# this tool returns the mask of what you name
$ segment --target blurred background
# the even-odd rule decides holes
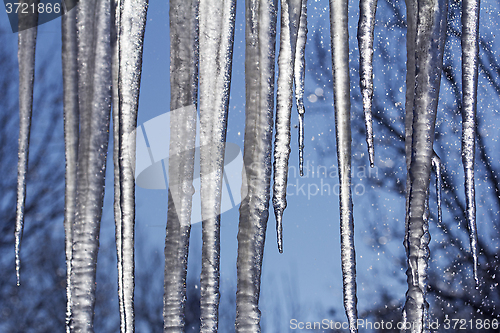
[[[22,252],[22,284],[17,288],[15,280],[14,255],[15,189],[17,160],[18,112],[17,33],[12,33],[5,12],[0,19],[0,178],[0,332],[64,332],[65,314],[65,266],[63,216],[64,198],[64,160],[60,17],[38,27],[33,119],[25,223]],[[500,319],[499,266],[500,158],[499,154],[500,110],[499,9],[499,0],[483,0],[481,4],[480,61],[476,163],[476,195],[480,253],[480,288],[474,288],[465,206],[461,157],[461,1],[450,0],[448,30],[434,148],[443,163],[443,222],[438,225],[435,190],[431,189],[430,208],[431,253],[428,294],[432,321],[440,320],[440,332],[451,332],[443,327],[444,319],[483,320]],[[299,322],[347,321],[343,310],[338,207],[338,180],[334,123],[328,1],[318,0],[308,4],[309,30],[306,57],[305,176],[298,176],[297,114],[294,106],[292,122],[292,142],[288,186],[288,206],[284,214],[284,254],[277,251],[274,213],[270,212],[265,246],[260,302],[263,332],[295,332],[291,320]],[[404,151],[404,115],[406,56],[406,9],[403,1],[379,0],[375,33],[374,72],[375,76],[374,121],[376,163],[374,169],[369,168],[359,86],[357,38],[358,1],[350,1],[350,59],[353,148],[353,190],[359,317],[372,322],[394,321],[394,328],[364,331],[396,332],[396,322],[400,321],[406,293],[406,254],[403,246],[406,169]],[[167,203],[167,191],[136,188],[136,280],[135,303],[137,332],[162,332],[164,245]],[[142,124],[169,111],[169,43],[168,2],[150,1],[147,19],[138,124]],[[119,320],[113,212],[113,185],[112,162],[109,158],[97,273],[96,332],[119,332]],[[238,211],[238,204],[221,215],[221,295],[219,332],[234,332]],[[243,152],[245,98],[244,75],[244,1],[238,1],[227,141],[236,144]],[[199,332],[199,277],[201,266],[201,222],[192,225],[188,268],[186,332]],[[333,332],[338,330],[327,328],[309,331]]]

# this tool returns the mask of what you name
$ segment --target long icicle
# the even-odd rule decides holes
[[[142,63],[142,53],[148,4],[148,0],[120,1],[118,8],[119,13],[118,48],[118,144],[119,185],[120,219],[116,222],[121,223],[121,250],[121,272],[122,292],[123,322],[121,326],[122,332],[132,333],[135,329],[134,296],[134,242],[135,220],[135,180],[134,176],[135,164],[135,149],[136,143],[135,136],[139,98]]]
[[[110,109],[111,105],[111,59],[110,36],[110,0],[101,0],[99,1],[83,1],[79,3],[77,15],[78,52],[80,128],[77,174],[77,192],[75,222],[73,232],[73,247],[71,277],[72,309],[71,332],[93,332],[93,326],[95,299],[95,286],[97,255],[99,247],[99,234],[104,192]]]
[[[281,3],[281,19],[280,42],[280,49],[278,59],[278,69],[276,115],[276,130],[274,146],[274,170],[273,193],[273,204],[276,221],[277,240],[279,253],[283,253],[282,240],[282,223],[283,213],[287,205],[286,198],[286,193],[288,173],[288,163],[290,152],[290,132],[291,112],[293,101],[293,92],[294,64],[297,40],[297,36],[300,22],[301,0],[283,0]]]
[[[65,213],[64,217],[65,239],[65,245],[67,276],[66,295],[67,299],[66,316],[66,332],[70,333],[70,322],[72,314],[71,307],[71,271],[72,249],[72,239],[73,227],[75,219],[77,184],[76,171],[77,173],[79,129],[78,84],[78,68],[77,55],[78,51],[76,29],[76,14],[77,10],[73,9],[65,13],[61,16],[62,40],[62,66],[63,74],[64,128],[66,168],[65,173]]]
[[[295,54],[294,67],[294,79],[296,103],[298,114],[299,127],[298,131],[299,165],[299,170],[300,176],[303,176],[304,154],[304,117],[305,113],[304,98],[305,76],[305,67],[306,63],[305,58],[305,53],[307,38],[307,0],[302,0],[302,6]]]
[[[474,173],[475,157],[476,119],[477,89],[478,84],[479,28],[479,22],[480,0],[462,0],[462,35],[461,39],[462,49],[462,74],[463,100],[462,107],[462,158],[465,176],[466,214],[469,228],[470,246],[473,259],[473,273],[475,282],[477,288],[479,285],[478,272],[478,260],[476,214]]]
[[[340,178],[340,217],[341,251],[344,297],[344,305],[349,324],[350,333],[357,332],[357,326],[356,267],[354,235],[353,209],[351,187],[351,139],[350,116],[350,94],[348,16],[348,0],[330,0],[331,43],[332,49],[334,100],[338,166]]]
[[[409,254],[409,245],[408,241],[409,229],[409,209],[411,182],[410,170],[412,151],[413,117],[413,111],[416,75],[416,67],[415,58],[416,54],[415,50],[416,44],[417,18],[418,11],[417,0],[405,0],[406,4],[407,22],[407,39],[406,43],[407,55],[407,62],[405,106],[405,151],[407,175],[405,193],[405,233],[403,243],[408,258]],[[405,326],[406,328],[407,318],[406,309],[403,309],[403,317]]]
[[[18,19],[18,26],[19,30],[18,41],[19,84],[19,129],[18,152],[17,194],[15,237],[15,256],[17,285],[20,286],[20,250],[24,224],[24,211],[26,196],[26,180],[28,168],[29,146],[32,110],[33,106],[33,94],[35,63],[35,52],[37,33],[38,14],[23,14],[19,10]],[[22,4],[37,4],[38,0],[23,0]]]
[[[406,44],[407,52],[407,61],[405,114],[405,150],[407,173],[405,196],[406,200],[405,229],[405,235],[403,243],[408,257],[408,236],[409,214],[409,204],[411,184],[411,180],[409,173],[411,163],[413,123],[413,113],[416,73],[415,55],[417,20],[417,0],[406,0],[407,20],[407,40]]]
[[[123,256],[122,247],[123,237],[122,230],[120,185],[119,158],[119,132],[120,128],[119,123],[119,99],[118,95],[119,59],[118,36],[120,27],[120,14],[121,0],[111,0],[111,20],[112,18],[111,33],[112,63],[112,95],[113,93],[112,108],[113,138],[113,153],[114,175],[114,209],[115,231],[115,237],[117,253],[117,272],[118,270],[117,284],[120,318],[120,332],[126,331],[125,324],[124,296],[123,291]]]
[[[201,332],[217,332],[218,326],[218,309],[220,297],[219,288],[220,242],[220,222],[222,186],[227,125],[234,36],[236,1],[200,0],[200,26],[199,41],[200,45],[199,56],[200,76],[200,161],[201,195],[203,227],[202,268],[200,279],[201,293],[200,308]],[[216,64],[213,59],[218,59]]]
[[[360,85],[362,97],[366,131],[366,137],[370,166],[374,168],[374,152],[373,129],[372,111],[373,87],[373,48],[374,38],[375,16],[377,4],[377,0],[361,0],[359,3],[360,11],[357,37],[360,57]]]
[[[416,47],[416,70],[419,74],[416,78],[413,120],[412,147],[411,163],[409,173],[411,185],[408,212],[409,217],[407,246],[408,260],[408,290],[406,294],[405,317],[411,327],[410,332],[423,332],[426,328],[428,304],[425,299],[427,279],[427,263],[429,256],[428,209],[427,204],[429,192],[436,115],[439,93],[447,17],[447,0],[427,0],[419,2]]]
[[[195,0],[171,0],[170,5],[170,92],[171,96],[170,141],[168,168],[169,187],[168,192],[168,207],[165,246],[165,253],[164,306],[163,310],[164,324],[164,332],[184,332],[184,311],[186,300],[186,282],[188,251],[191,222],[191,211],[193,190],[193,182],[197,108],[198,64],[198,12],[199,2]]]
[[[236,314],[235,328],[237,332],[260,333],[260,319],[261,315],[258,305],[260,290],[260,282],[266,229],[269,213],[269,202],[270,194],[272,135],[274,100],[274,75],[277,1],[268,1],[250,0],[245,3],[246,9],[246,30],[245,72],[246,92],[244,153],[244,171],[240,210],[238,237]]]

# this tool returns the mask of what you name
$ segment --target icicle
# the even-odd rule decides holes
[[[245,65],[246,99],[244,153],[245,176],[243,177],[242,196],[243,200],[240,206],[240,212],[238,238],[236,311],[236,320],[235,324],[236,332],[260,332],[260,312],[258,305],[260,290],[260,281],[266,229],[269,212],[271,165],[272,135],[274,100],[274,73],[277,1],[265,1],[251,0],[246,2],[246,40]]]
[[[118,128],[114,127],[119,132],[114,134],[118,141],[118,166],[119,188],[116,200],[120,202],[119,210],[114,214],[119,214],[117,224],[121,223],[121,228],[116,229],[121,232],[121,238],[116,245],[122,247],[117,249],[117,257],[121,257],[122,262],[118,265],[121,270],[121,286],[120,303],[123,313],[121,327],[122,332],[134,332],[135,328],[134,297],[134,241],[135,219],[135,180],[134,176],[135,162],[135,132],[137,125],[137,113],[138,109],[142,63],[142,56],[144,35],[148,2],[147,0],[119,1],[117,9],[119,26],[117,33],[118,65],[118,83]],[[116,111],[113,115],[116,121]]]
[[[122,246],[123,238],[122,229],[121,208],[120,204],[121,200],[120,189],[119,140],[120,137],[119,132],[120,128],[119,123],[119,97],[118,88],[119,66],[119,57],[118,38],[120,26],[120,16],[121,0],[111,0],[111,17],[112,21],[111,28],[112,67],[112,92],[113,96],[112,105],[113,133],[113,153],[114,175],[114,207],[115,235],[117,254],[117,260],[118,282],[117,280],[120,318],[120,332],[125,332],[126,328],[125,323],[124,297],[123,290],[123,257]]]
[[[303,155],[304,151],[304,116],[305,112],[304,101],[305,71],[305,51],[307,39],[307,0],[302,0],[302,5],[300,17],[300,21],[296,45],[294,65],[294,76],[295,90],[296,104],[298,113],[299,127],[298,143],[299,149],[299,170],[300,176],[303,176],[303,169],[304,159]]]
[[[80,119],[80,132],[78,154],[76,211],[73,232],[73,246],[71,276],[71,297],[72,305],[71,331],[86,332],[93,332],[93,323],[95,299],[95,280],[97,256],[99,245],[99,231],[104,193],[107,147],[108,142],[109,118],[111,99],[111,67],[110,30],[110,0],[100,1],[83,1],[78,4],[77,11],[78,58],[79,87],[78,91]]]
[[[357,320],[356,273],[354,237],[354,229],[351,186],[351,139],[350,116],[350,94],[349,61],[348,14],[348,0],[330,0],[331,43],[332,47],[334,100],[338,166],[340,177],[340,220],[341,242],[341,254],[344,294],[344,305],[349,324],[350,333],[357,332],[356,324]]]
[[[200,280],[201,290],[200,310],[201,332],[217,332],[218,327],[219,285],[221,195],[228,111],[234,37],[234,32],[236,1],[232,0],[219,1],[215,0],[201,0],[199,13],[200,27],[200,54],[200,161],[201,195],[203,227],[202,268]],[[216,64],[213,59],[218,59]]]
[[[419,254],[418,263],[418,285],[419,289],[423,291],[422,295],[423,299],[422,308],[422,324],[424,333],[430,333],[429,327],[430,319],[428,314],[429,310],[429,304],[426,300],[427,289],[428,283],[428,271],[430,254],[429,245],[431,237],[429,230],[429,217],[430,213],[429,208],[429,194],[427,197],[425,204],[425,209],[423,217],[424,222],[423,227],[424,232],[421,241],[421,250]]]
[[[62,40],[62,61],[64,96],[64,128],[66,167],[65,200],[65,213],[64,218],[67,277],[66,294],[67,298],[66,317],[66,332],[70,333],[70,322],[72,314],[71,307],[71,271],[72,249],[72,239],[73,227],[75,219],[77,184],[76,171],[77,173],[79,127],[78,88],[78,69],[77,54],[78,52],[76,28],[76,9],[73,9],[61,16]]]
[[[409,217],[407,243],[408,263],[408,290],[406,296],[405,310],[408,322],[412,325],[411,332],[422,332],[424,328],[426,307],[425,292],[427,265],[429,254],[428,244],[429,240],[427,203],[428,199],[433,148],[436,115],[439,93],[447,17],[447,0],[428,0],[419,2],[416,47],[416,70],[419,74],[416,78],[414,108],[412,124],[412,153],[409,174],[411,185],[408,212]]]
[[[405,151],[407,172],[407,176],[405,196],[406,200],[405,229],[405,237],[403,242],[408,256],[408,240],[409,210],[409,206],[411,183],[411,179],[409,175],[411,160],[412,149],[413,117],[413,108],[414,100],[416,75],[415,52],[416,40],[417,18],[417,0],[406,0],[407,18],[407,40],[406,44],[407,52],[407,61],[405,114]]]
[[[17,190],[16,220],[15,231],[15,257],[17,285],[20,286],[20,250],[24,224],[24,211],[26,195],[26,180],[28,168],[28,162],[31,120],[33,101],[33,93],[35,62],[35,49],[36,45],[38,14],[21,14],[20,10],[18,18],[18,26],[19,30],[18,41],[19,84],[19,132]],[[36,0],[27,0],[21,2],[29,4],[34,4]]]
[[[432,164],[435,170],[436,176],[436,193],[438,209],[438,222],[441,226],[442,222],[442,200],[441,193],[442,183],[441,172],[442,166],[441,161],[438,155],[434,152],[433,155],[432,160]]]
[[[297,35],[300,22],[300,14],[302,5],[300,0],[285,0],[281,2],[281,15],[280,48],[278,62],[279,71],[277,84],[276,125],[276,131],[274,147],[274,171],[273,194],[273,203],[276,220],[276,227],[279,253],[283,253],[282,242],[282,219],[284,210],[287,206],[286,197],[286,193],[288,173],[288,163],[290,152],[290,125],[293,96],[294,60],[297,41]]]
[[[429,224],[429,196],[427,196],[425,203],[423,217],[423,234],[421,238],[421,250],[418,259],[418,275],[416,285],[412,285],[408,290],[412,290],[413,294],[419,296],[419,298],[407,300],[407,304],[403,311],[404,324],[402,332],[421,332],[430,333],[430,329],[429,304],[426,300],[426,292],[428,284],[427,276],[428,270],[428,261],[430,257],[429,245],[430,241]],[[418,324],[412,323],[407,325],[407,317],[406,310],[408,306],[418,307],[420,310],[420,316]],[[439,159],[435,153],[433,154],[432,163],[435,167],[436,166],[435,162],[440,163]],[[436,169],[436,173],[438,173],[437,168]],[[406,327],[412,327],[409,329]]]
[[[373,132],[372,109],[373,87],[373,67],[372,63],[373,59],[373,44],[374,36],[375,16],[377,4],[377,0],[362,0],[359,2],[360,8],[360,12],[357,37],[358,39],[360,59],[360,85],[363,102],[363,106],[366,130],[366,139],[368,150],[370,166],[374,168],[374,153]]]
[[[478,43],[479,35],[479,0],[462,0],[462,7],[462,75],[463,98],[462,121],[462,158],[464,167],[467,219],[469,228],[470,244],[473,261],[473,274],[477,288],[479,284],[477,268],[478,264],[476,214],[474,173],[475,155],[476,119],[477,89],[478,83],[478,61],[479,47]]]
[[[170,87],[171,91],[170,144],[168,168],[169,189],[168,194],[168,210],[165,245],[165,252],[164,307],[163,311],[164,321],[164,332],[184,332],[184,310],[186,298],[186,279],[189,239],[191,223],[190,219],[191,215],[192,196],[194,192],[193,181],[196,126],[196,116],[198,60],[198,0],[175,0],[170,2]]]
[[[409,234],[409,212],[411,185],[410,169],[412,152],[413,116],[413,111],[416,76],[416,54],[415,50],[416,42],[418,6],[417,0],[405,0],[406,4],[407,18],[407,39],[406,43],[407,55],[406,92],[405,111],[405,151],[407,172],[407,176],[405,196],[406,201],[405,210],[405,234],[403,243],[405,248],[407,257],[409,256],[409,244],[408,240]],[[403,308],[403,315],[404,327],[407,327],[408,317],[406,312],[406,308]],[[409,288],[413,288],[413,285],[408,284]]]

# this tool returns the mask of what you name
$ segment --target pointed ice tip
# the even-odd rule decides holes
[[[368,154],[370,166],[372,169],[374,166],[374,149],[373,144],[368,143]],[[372,139],[373,141],[373,138]]]
[[[19,288],[20,285],[20,267],[18,262],[16,258],[16,283]]]
[[[283,211],[279,209],[275,211],[276,221],[277,241],[277,242],[279,253],[283,253],[283,248],[282,225],[282,221]]]
[[[277,242],[278,248],[279,253],[282,254],[283,252],[282,235],[283,234],[278,234]]]
[[[15,262],[16,278],[16,282],[17,286],[20,286],[20,246],[19,247],[20,243],[18,242],[16,242],[15,251]],[[17,237],[17,234],[16,235]]]
[[[475,285],[476,289],[479,289],[479,283],[478,272],[477,265],[476,262],[473,268],[473,274],[475,282]]]
[[[302,162],[299,166],[299,173],[302,178],[304,175],[303,166]]]

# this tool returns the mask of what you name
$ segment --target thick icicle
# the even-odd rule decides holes
[[[244,163],[245,169],[241,197],[244,198],[240,206],[240,212],[238,238],[236,316],[235,328],[237,332],[260,332],[260,318],[261,314],[258,305],[260,290],[260,281],[266,229],[269,211],[273,114],[274,104],[274,74],[277,1],[268,1],[250,0],[245,3],[246,9],[246,37],[245,66],[246,97],[244,153]]]
[[[405,194],[405,233],[403,242],[406,252],[407,258],[409,255],[409,245],[408,241],[409,233],[409,219],[410,221],[409,211],[411,184],[410,169],[412,152],[413,116],[413,111],[416,76],[416,54],[415,50],[416,44],[417,22],[418,8],[417,0],[406,0],[407,24],[407,39],[406,43],[407,55],[406,92],[405,99],[405,151],[407,175]],[[406,309],[403,309],[403,316],[405,327],[408,319],[406,312]]]
[[[276,115],[276,131],[274,147],[274,171],[273,194],[273,204],[276,220],[276,224],[278,247],[279,252],[283,253],[282,242],[282,219],[284,210],[287,206],[286,197],[286,193],[288,173],[288,163],[290,152],[290,130],[291,112],[293,101],[294,62],[296,49],[298,29],[300,24],[301,0],[283,0],[281,3],[281,19],[280,42],[280,49],[278,59],[278,69]]]
[[[432,164],[434,167],[436,175],[436,193],[438,209],[438,222],[441,226],[442,222],[442,199],[441,195],[442,183],[441,173],[442,167],[441,161],[438,155],[434,152],[433,155],[432,160]]]
[[[99,234],[104,192],[107,148],[108,143],[109,117],[111,101],[111,60],[110,37],[110,0],[101,0],[99,1],[81,1],[77,7],[78,61],[79,84],[78,95],[79,99],[80,127],[77,174],[77,194],[75,219],[73,231],[73,246],[71,276],[71,293],[72,309],[71,332],[93,332],[93,323],[95,299],[95,281],[97,256],[99,245]]]
[[[19,29],[18,42],[19,82],[19,125],[18,158],[17,194],[15,237],[15,256],[17,285],[20,286],[20,248],[24,225],[24,210],[26,195],[26,180],[28,168],[28,162],[31,120],[33,101],[33,93],[35,62],[35,49],[36,45],[38,14],[21,14],[20,10],[18,18],[18,25]],[[21,3],[33,4],[37,3],[37,0],[26,0]]]
[[[302,6],[296,46],[294,65],[294,73],[295,93],[299,124],[298,142],[299,154],[299,170],[300,176],[303,176],[304,152],[304,116],[305,112],[304,99],[305,73],[305,51],[307,39],[307,0],[302,0]]]
[[[219,1],[215,0],[201,0],[199,13],[200,27],[200,48],[199,52],[200,80],[200,163],[202,216],[203,224],[202,268],[200,281],[201,289],[201,295],[200,306],[201,332],[217,332],[218,326],[218,309],[220,296],[219,287],[221,193],[223,175],[228,111],[233,49],[236,1],[232,0]]]
[[[117,253],[117,267],[118,275],[117,288],[119,304],[120,320],[120,332],[126,331],[125,324],[124,298],[123,291],[123,265],[122,240],[123,236],[122,231],[121,208],[120,204],[121,200],[120,189],[119,140],[120,136],[119,132],[120,128],[119,123],[119,108],[118,85],[119,60],[118,37],[120,21],[120,14],[121,0],[111,0],[111,17],[112,21],[111,28],[112,67],[112,95],[113,93],[112,108],[113,138],[113,153],[114,175],[114,209],[115,231],[115,237]]]
[[[408,236],[409,214],[409,204],[411,183],[411,179],[409,175],[410,163],[411,165],[413,122],[413,110],[416,75],[415,52],[416,40],[417,18],[417,0],[406,0],[407,20],[407,40],[406,44],[407,52],[407,61],[405,114],[405,151],[407,172],[407,176],[405,196],[406,200],[405,229],[404,245],[408,256]]]
[[[66,294],[67,298],[66,317],[66,332],[70,333],[71,307],[71,271],[72,249],[72,236],[75,217],[77,185],[76,171],[77,173],[79,127],[78,88],[78,69],[77,54],[78,52],[76,28],[76,14],[77,10],[73,9],[61,16],[62,40],[62,66],[63,74],[64,128],[66,168],[65,173],[65,213],[64,217],[65,239],[65,245],[67,276]]]
[[[473,259],[473,273],[476,286],[480,285],[479,284],[477,269],[478,263],[476,214],[474,173],[475,157],[476,119],[477,89],[478,84],[479,26],[480,0],[463,0],[462,3],[462,71],[463,102],[462,117],[462,157],[465,175],[466,213],[469,228],[470,246]]]
[[[370,166],[374,168],[374,153],[373,130],[372,111],[373,85],[373,67],[372,63],[373,59],[373,46],[374,36],[375,16],[377,4],[377,0],[362,0],[359,2],[360,12],[358,27],[358,36],[357,34],[360,59],[360,85],[362,97],[366,131],[366,139],[368,150]]]
[[[427,263],[429,256],[428,209],[427,204],[428,200],[436,115],[439,93],[447,17],[447,0],[426,0],[418,3],[418,20],[416,42],[416,70],[417,74],[415,89],[414,110],[412,124],[412,151],[409,175],[411,184],[409,198],[408,216],[409,217],[407,243],[408,263],[407,277],[408,283],[408,290],[406,296],[405,312],[406,318],[411,327],[410,332],[423,332],[426,327],[427,320],[426,316],[428,305],[425,299],[425,292],[427,280]]]
[[[164,321],[164,332],[184,332],[184,311],[186,299],[186,280],[189,239],[191,224],[191,216],[192,196],[194,192],[193,181],[196,128],[196,116],[198,62],[198,10],[199,2],[195,0],[172,0],[170,4],[170,84],[171,94],[170,141],[168,171],[169,186],[168,195],[168,207],[165,246],[165,252],[164,307],[163,311]]]
[[[118,52],[118,139],[118,162],[119,190],[117,194],[120,204],[119,211],[115,214],[120,214],[119,219],[116,223],[121,223],[121,238],[120,242],[121,247],[117,251],[117,256],[121,256],[121,287],[120,301],[123,313],[121,327],[122,332],[134,332],[135,328],[134,299],[134,243],[135,217],[135,180],[134,176],[135,162],[135,132],[137,125],[137,114],[138,108],[141,76],[143,43],[148,3],[148,0],[135,0],[131,1],[120,1],[117,8],[119,27],[117,33],[118,40],[117,44]],[[116,112],[112,115],[116,118]]]
[[[350,333],[357,332],[356,322],[357,318],[356,275],[353,210],[351,187],[351,139],[350,116],[350,94],[348,16],[348,0],[330,0],[331,43],[332,47],[334,100],[338,166],[340,178],[340,221],[341,243],[341,254],[344,295],[344,305],[349,324]]]

